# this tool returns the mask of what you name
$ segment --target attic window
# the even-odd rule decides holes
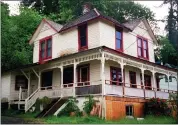
[[[39,52],[40,56],[40,58],[39,56],[40,61],[48,59],[51,59],[52,55],[52,37],[50,36],[51,37],[47,37],[45,38],[40,40],[40,54]]]
[[[78,34],[79,46],[79,50],[83,50],[88,49],[88,45],[87,36],[87,24],[84,24],[78,27]]]

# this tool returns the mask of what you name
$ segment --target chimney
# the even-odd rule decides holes
[[[84,2],[83,9],[83,15],[87,13],[91,10],[92,6],[92,4],[88,2],[86,2],[85,4]]]

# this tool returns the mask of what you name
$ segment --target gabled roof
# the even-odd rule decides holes
[[[96,9],[91,10],[87,13],[72,21],[64,25],[60,31],[61,32],[68,29],[78,25],[82,23],[84,23],[91,20],[101,18],[99,19],[104,19],[115,24],[115,25],[119,26],[123,28],[125,28],[129,30],[131,30],[127,27],[126,27],[120,23],[116,20],[110,17],[103,14],[95,8]]]
[[[62,26],[62,25],[57,23],[50,20],[44,19],[45,21],[57,31],[59,32],[61,30]]]
[[[153,41],[157,43],[157,40],[151,28],[149,22],[144,18],[140,18],[142,19],[136,19],[128,21],[122,24],[126,27],[127,27],[133,31],[142,21],[148,30],[148,32],[153,40]]]
[[[63,26],[50,20],[44,19],[40,22],[40,23],[35,31],[32,36],[29,42],[30,45],[35,38],[36,38],[37,34],[38,34],[45,23],[49,25],[55,32],[59,32],[62,27]]]

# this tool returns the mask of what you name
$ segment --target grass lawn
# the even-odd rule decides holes
[[[135,119],[124,119],[112,121],[106,120],[100,119],[102,118],[94,117],[90,117],[92,116],[86,117],[64,117],[66,116],[60,117],[53,116],[42,118],[36,118],[34,117],[38,114],[36,113],[30,113],[22,114],[24,113],[20,113],[13,116],[20,118],[21,118],[28,122],[29,123],[35,123],[58,124],[91,124],[174,124],[177,122],[172,117],[164,116],[150,116],[152,115],[146,116],[144,120],[138,121]]]

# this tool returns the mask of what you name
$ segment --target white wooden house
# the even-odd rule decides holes
[[[2,98],[8,98],[9,104],[18,104],[20,109],[20,105],[24,105],[24,110],[27,111],[33,106],[37,99],[46,96],[50,98],[66,98],[71,96],[78,97],[80,110],[82,108],[82,104],[85,100],[85,96],[91,94],[102,103],[102,115],[108,119],[117,119],[127,115],[132,115],[136,117],[141,117],[143,114],[143,105],[146,100],[153,97],[168,99],[169,93],[173,93],[177,91],[177,74],[175,69],[169,68],[155,63],[154,48],[157,42],[148,22],[146,19],[136,19],[122,24],[110,17],[104,15],[96,9],[93,9],[76,19],[64,25],[61,25],[47,19],[43,19],[37,28],[28,44],[33,45],[33,64],[28,65],[20,68],[8,71],[2,74]]]

